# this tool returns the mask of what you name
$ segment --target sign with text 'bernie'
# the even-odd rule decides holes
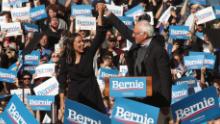
[[[214,6],[215,14],[217,19],[219,19],[220,17],[220,6]]]
[[[40,52],[38,51],[32,51],[31,54],[25,55],[24,60],[25,58],[24,64],[27,65],[35,65],[35,66],[39,64],[40,60]]]
[[[30,14],[32,21],[37,21],[42,19],[47,18],[47,13],[45,7],[45,5],[41,5],[36,7],[35,7],[30,10]]]
[[[66,99],[65,102],[65,107],[64,120],[64,124],[111,124],[111,121],[108,116],[105,115],[87,106],[74,101],[72,101],[68,99]]]
[[[111,77],[109,80],[109,85],[107,82],[106,87],[110,86],[109,87],[110,91],[110,96],[115,97],[142,97],[151,96],[152,94],[152,78],[150,77]]]
[[[115,15],[121,17],[119,16],[123,16],[123,6],[118,6],[106,4],[106,6],[108,9],[110,11],[115,14]]]
[[[33,24],[29,23],[24,23],[23,26],[25,31],[30,32],[39,32],[39,28],[38,25]]]
[[[189,39],[188,32],[189,34],[189,27],[187,26],[169,26],[169,32],[170,38],[175,39]]]
[[[216,19],[216,17],[214,11],[212,7],[206,7],[208,8],[204,8],[204,9],[198,11],[198,13],[197,11],[195,15],[198,21],[197,20],[197,24],[202,24]]]
[[[190,0],[190,3],[193,4],[194,4],[207,5],[207,1],[205,0]]]
[[[140,4],[132,8],[126,12],[125,13],[126,16],[129,17],[133,17],[133,18],[138,15],[140,15],[144,13],[144,9],[143,6],[141,6]]]
[[[54,96],[28,96],[28,104],[31,108],[33,110],[49,111],[51,111],[51,106],[53,102],[54,104],[55,99]]]
[[[106,77],[114,77],[118,76],[119,72],[117,69],[101,68],[100,67],[99,74],[99,78],[102,79]]]
[[[203,67],[204,63],[205,56],[203,55],[200,55],[196,56],[184,56],[184,63],[188,70],[189,68],[189,70],[192,69],[201,69]]]
[[[13,95],[6,107],[4,111],[3,118],[6,123],[7,124],[39,124],[39,123],[29,111],[16,95]]]
[[[133,29],[134,26],[133,25],[134,19],[132,17],[128,17],[124,16],[123,17],[119,17],[120,20],[131,29]]]
[[[172,114],[174,118],[175,121],[177,118],[181,120],[181,124],[197,124],[214,119],[218,117],[220,117],[220,107],[219,105],[217,92],[216,88],[212,87],[210,87],[205,89],[195,94],[181,100],[171,105]]]
[[[71,15],[74,16],[92,16],[92,11],[93,7],[90,5],[78,5],[72,4],[71,9]]]
[[[16,78],[17,78],[17,73],[18,72],[14,71],[8,69],[0,68],[0,81],[10,83],[14,83]]]
[[[54,96],[58,94],[59,92],[59,84],[56,78],[57,77],[53,77],[49,79],[37,86],[33,89],[36,95],[43,96]]]
[[[205,56],[204,61],[204,65],[202,65],[208,69],[214,69],[215,62],[216,58],[216,56],[211,53],[203,52],[189,52],[189,56],[205,55],[203,56]]]
[[[22,35],[21,29],[21,25],[20,22],[13,22],[11,23],[1,23],[1,31],[6,32],[6,37],[14,36],[21,35]]]
[[[184,84],[188,84],[189,87],[196,87],[197,85],[197,79],[191,76],[187,76],[189,77],[183,77],[177,80],[176,80],[175,84],[178,85]]]
[[[95,17],[80,16],[76,16],[75,26],[76,30],[96,30],[96,21]]]
[[[55,64],[51,63],[52,64],[44,64],[40,65],[35,68],[35,75],[37,75],[33,78],[35,79],[43,77],[52,77],[54,75],[55,71]]]
[[[155,107],[145,104],[130,100],[122,98],[116,98],[112,113],[112,124],[157,124],[158,117],[159,113],[159,108]]]
[[[13,21],[20,20],[30,20],[30,8],[28,7],[22,7],[20,8],[13,8],[11,11],[11,16]]]
[[[172,104],[178,101],[179,101],[184,98],[188,96],[188,84],[182,84],[180,85],[173,85],[172,88]]]

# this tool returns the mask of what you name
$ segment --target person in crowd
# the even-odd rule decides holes
[[[111,23],[121,34],[124,37],[131,41],[133,44],[128,53],[126,57],[126,61],[128,66],[128,72],[130,76],[152,76],[153,93],[152,97],[138,98],[134,98],[135,100],[148,104],[161,108],[161,110],[165,114],[167,114],[167,110],[169,110],[169,108],[171,101],[171,90],[172,78],[170,70],[169,59],[168,55],[165,49],[161,47],[156,40],[155,36],[154,35],[154,29],[152,25],[150,25],[148,21],[141,21],[135,24],[134,30],[133,31],[131,30],[121,21],[112,13],[109,10],[107,13],[108,19]]]
[[[57,77],[59,81],[60,82],[64,83],[67,79],[68,76],[70,81],[68,84],[68,88],[67,97],[72,100],[74,100],[89,106],[99,111],[99,112],[106,113],[105,106],[104,106],[102,98],[95,75],[93,67],[93,58],[97,50],[101,45],[101,44],[104,40],[106,31],[103,29],[102,25],[102,20],[104,12],[103,6],[97,6],[97,10],[99,14],[97,21],[97,28],[96,35],[94,39],[90,48],[84,49],[84,43],[81,35],[77,34],[73,34],[66,42],[70,43],[66,46],[66,47],[64,55],[61,57],[60,66],[60,72],[58,72],[58,76]],[[63,88],[62,86],[61,89]]]

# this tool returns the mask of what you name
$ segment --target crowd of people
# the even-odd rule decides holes
[[[160,114],[158,120],[158,124],[177,123],[172,118],[170,108],[172,97],[172,87],[179,78],[183,77],[192,76],[198,80],[198,86],[200,91],[208,87],[213,86],[220,92],[220,80],[219,51],[218,46],[213,46],[212,36],[205,33],[207,29],[220,29],[220,21],[217,19],[201,24],[197,24],[198,19],[195,18],[195,13],[200,10],[209,6],[209,2],[205,5],[192,3],[188,0],[112,0],[109,4],[123,6],[124,13],[134,7],[140,5],[144,8],[144,12],[152,11],[153,19],[148,13],[143,13],[135,17],[133,24],[133,29],[127,26],[112,12],[105,6],[105,0],[67,0],[62,4],[57,0],[30,0],[22,4],[23,8],[24,6],[35,7],[41,5],[46,5],[47,18],[38,21],[24,20],[12,20],[10,11],[1,11],[0,16],[5,16],[5,22],[9,23],[17,21],[22,25],[25,23],[31,23],[37,25],[39,30],[37,38],[34,31],[27,31],[22,28],[22,35],[14,36],[7,36],[7,31],[0,31],[0,68],[6,69],[15,64],[18,70],[17,77],[14,83],[0,82],[0,95],[10,95],[10,90],[23,88],[29,89],[34,96],[33,88],[50,78],[51,77],[43,77],[37,78],[33,71],[24,68],[29,67],[35,68],[37,66],[32,66],[24,65],[21,59],[21,50],[26,51],[31,49],[31,51],[40,51],[40,56],[39,65],[50,63],[55,63],[56,67],[54,75],[57,79],[59,83],[59,93],[56,97],[57,113],[57,123],[63,123],[65,104],[65,97],[79,102],[95,109],[100,112],[110,116],[114,102],[114,98],[106,95],[105,80],[100,79],[100,68],[119,70],[121,66],[126,66],[128,70],[126,76],[152,76],[153,92],[152,97],[140,98],[130,98],[133,100],[160,108]],[[92,15],[96,18],[96,30],[76,30],[75,25],[76,17],[71,15],[71,5],[93,5]],[[188,55],[191,51],[210,53],[216,56],[215,64],[213,69],[208,69],[204,67],[200,69],[188,70],[184,63],[184,57]],[[190,39],[174,39],[170,37],[169,26],[182,25],[189,26],[190,30],[187,35]],[[167,22],[162,22],[158,20],[171,5],[170,16]],[[9,99],[6,97],[1,98],[1,111],[3,111]],[[214,119],[207,123],[214,124],[220,123],[220,119]],[[42,122],[43,117],[47,112],[40,112],[39,122]],[[203,33],[203,38],[196,37],[197,32]],[[154,21],[153,25],[149,22]],[[218,1],[216,5],[220,5]],[[122,74],[117,75],[122,77]]]

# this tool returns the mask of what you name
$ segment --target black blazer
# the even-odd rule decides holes
[[[137,52],[138,46],[135,42],[134,38],[132,37],[132,33],[133,31],[131,30],[121,21],[113,14],[111,14],[108,18],[109,22],[119,31],[124,38],[126,38],[132,42],[133,44],[129,51],[127,52],[126,56],[126,60],[128,67],[129,75],[132,76],[152,76],[153,92],[153,96],[139,99],[141,98],[134,98],[135,100],[152,105],[158,107],[165,107],[170,106],[171,100],[171,90],[172,78],[170,70],[169,59],[168,55],[166,51],[158,42],[158,36],[153,37],[150,44],[149,45],[146,49],[147,49],[145,53],[144,58],[142,62],[142,67],[141,74],[137,75],[135,75],[134,70],[134,66],[135,60],[137,56]]]

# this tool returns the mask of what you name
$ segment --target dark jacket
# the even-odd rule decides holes
[[[135,60],[137,56],[138,45],[136,44],[134,39],[132,36],[132,31],[122,22],[114,15],[112,13],[108,18],[110,22],[121,34],[124,38],[126,38],[132,42],[133,42],[133,44],[129,51],[127,52],[126,56],[126,60],[128,67],[130,77],[131,76],[152,76],[153,92],[153,96],[144,98],[143,99],[135,98],[138,101],[152,105],[158,107],[165,107],[170,106],[171,100],[171,87],[172,81],[169,62],[169,58],[167,53],[165,49],[158,43],[158,39],[157,36],[153,37],[150,44],[149,45],[146,49],[145,55],[141,66],[142,67],[141,74],[135,75],[134,70],[134,66]]]
[[[65,88],[63,83],[67,81],[67,75],[69,75],[70,81],[68,84],[68,88],[67,97],[72,100],[77,101],[84,104],[89,106],[101,112],[105,113],[105,109],[102,98],[93,68],[93,59],[95,54],[97,50],[101,45],[105,38],[105,33],[106,31],[101,27],[97,27],[97,32],[95,37],[90,48],[87,48],[82,55],[79,63],[77,64],[65,64],[65,58],[62,58],[60,62],[61,65],[60,70],[58,77],[58,81],[60,82],[61,89]]]

